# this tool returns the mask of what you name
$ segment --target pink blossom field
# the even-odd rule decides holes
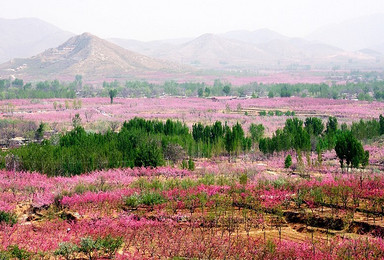
[[[194,158],[195,170],[185,170],[178,164],[155,168],[125,168],[96,171],[77,176],[51,177],[35,172],[23,172],[0,170],[0,259],[13,259],[22,253],[26,259],[384,259],[384,178],[383,174],[384,150],[380,142],[363,145],[370,152],[369,167],[343,173],[334,150],[323,152],[321,161],[315,152],[303,154],[302,163],[306,170],[299,170],[299,161],[294,151],[264,155],[256,149],[233,157]],[[79,114],[86,129],[96,130],[95,125],[104,122],[122,122],[137,116],[149,119],[177,119],[191,126],[194,122],[211,123],[217,120],[226,121],[230,124],[240,122],[245,130],[252,123],[265,125],[267,136],[284,124],[287,116],[260,116],[259,111],[294,111],[299,118],[314,116],[322,118],[324,123],[328,116],[337,116],[339,123],[376,118],[384,112],[384,103],[291,97],[285,98],[236,99],[216,101],[209,99],[197,98],[115,99],[111,105],[109,98],[76,99],[77,107],[73,108],[73,100],[57,99],[0,101],[1,118],[27,120],[49,123],[53,128],[57,122],[63,129],[71,128],[73,116]],[[292,170],[284,168],[284,160],[288,154],[292,156]]]
[[[384,103],[347,100],[337,100],[293,97],[289,98],[282,98],[236,99],[215,101],[211,99],[195,98],[183,98],[168,97],[164,98],[116,98],[113,104],[109,103],[109,98],[89,98],[79,99],[82,107],[73,109],[73,100],[57,99],[35,100],[0,100],[1,118],[12,118],[38,122],[59,123],[69,126],[75,114],[79,114],[84,125],[96,122],[107,121],[123,122],[137,116],[149,119],[165,120],[169,118],[180,120],[190,125],[195,122],[212,123],[217,120],[226,121],[230,124],[241,122],[246,130],[251,123],[262,123],[270,133],[283,126],[287,116],[259,116],[259,111],[266,110],[294,111],[299,118],[304,118],[310,116],[322,117],[325,121],[328,116],[336,116],[340,123],[376,118],[384,112]],[[70,107],[65,108],[65,101]],[[11,107],[11,111],[6,108]],[[56,103],[56,109],[53,108]]]
[[[180,257],[188,258],[271,259],[344,259],[348,256],[354,259],[373,259],[384,257],[384,241],[381,237],[384,227],[382,217],[365,214],[365,210],[372,212],[382,212],[380,205],[383,197],[384,177],[376,174],[346,175],[331,171],[322,174],[321,178],[305,179],[296,177],[271,174],[271,169],[280,165],[256,165],[248,162],[219,165],[201,161],[194,172],[168,167],[153,169],[138,168],[134,169],[118,169],[94,172],[80,176],[50,178],[38,173],[0,171],[0,211],[13,215],[16,223],[0,223],[0,252],[9,252],[15,245],[30,257],[69,259],[82,259],[86,256],[91,259],[150,259]],[[307,223],[314,215],[316,221],[327,221],[331,216],[336,224],[327,233],[315,222]],[[369,226],[368,230],[361,227],[362,220]],[[245,172],[248,176],[247,180],[240,178]],[[89,245],[99,245],[86,247],[86,240]]]

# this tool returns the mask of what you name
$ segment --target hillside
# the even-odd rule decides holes
[[[39,53],[49,48],[55,47],[74,35],[72,33],[64,31],[57,27],[36,18],[5,19],[0,18],[0,64],[14,58],[25,58]]]
[[[219,69],[221,68],[252,67],[256,65],[262,66],[270,58],[268,53],[265,52],[253,44],[227,39],[214,34],[205,34],[188,42],[174,47],[173,49],[166,50],[156,53],[156,56],[165,59],[169,59],[183,64],[192,65],[200,68]]]
[[[232,32],[223,35],[205,34],[190,41],[182,44],[174,45],[172,47],[164,45],[163,48],[153,48],[149,45],[145,46],[145,52],[154,57],[170,60],[183,64],[205,69],[214,69],[218,70],[225,69],[296,69],[309,68],[330,69],[335,66],[342,68],[354,68],[375,67],[380,66],[382,58],[380,53],[362,51],[358,52],[346,51],[340,48],[321,43],[298,38],[288,38],[268,30],[252,32],[242,31]]]
[[[57,78],[70,77],[79,74],[89,78],[101,78],[110,77],[114,78],[121,77],[131,77],[140,73],[157,72],[178,72],[187,70],[186,68],[174,63],[163,61],[145,56],[128,50],[102,39],[88,33],[77,36],[74,36],[58,47],[49,49],[35,56],[25,59],[15,59],[0,65],[0,70],[3,75],[12,74],[18,77],[34,77],[35,74],[39,77],[59,77]]]
[[[27,18],[12,20],[0,19],[0,31],[2,35],[0,42],[0,63],[9,60],[6,64],[0,64],[0,74],[4,77],[11,75],[28,79],[61,78],[68,79],[79,73],[88,78],[143,78],[152,79],[153,75],[160,73],[156,78],[163,78],[165,73],[192,71],[192,67],[205,70],[248,71],[256,71],[262,69],[272,70],[345,69],[381,69],[384,61],[383,33],[384,23],[384,15],[377,15],[346,22],[338,26],[323,29],[311,35],[310,40],[299,38],[290,38],[268,29],[261,29],[253,31],[238,30],[220,34],[204,34],[194,39],[185,38],[144,42],[131,39],[112,38],[107,41],[90,34],[85,34],[68,39],[72,33],[65,32],[54,26],[34,18]],[[340,46],[339,42],[346,44],[355,44],[356,50],[351,51],[349,45]],[[345,32],[351,38],[346,39]],[[58,47],[51,48],[65,42]]]
[[[177,46],[186,43],[194,38],[182,38],[170,39],[151,41],[141,41],[132,39],[114,38],[110,38],[105,40],[107,40],[124,48],[129,50],[153,57],[156,57],[158,53],[161,53],[165,51],[170,51]]]
[[[253,31],[240,30],[236,31],[232,31],[219,35],[225,38],[256,44],[260,44],[269,42],[273,40],[285,40],[289,38],[285,36],[274,31],[264,28],[265,29],[261,29]]]
[[[376,62],[377,54],[373,55],[372,53],[364,52],[350,52],[330,45],[309,41],[299,38],[288,38],[290,39],[282,40],[277,39],[269,42],[257,45],[267,52],[278,61],[279,64],[289,66],[293,64],[297,66],[309,65],[316,68],[329,68],[333,65],[345,66],[350,67],[355,65],[358,66],[365,66],[367,62],[373,64]]]

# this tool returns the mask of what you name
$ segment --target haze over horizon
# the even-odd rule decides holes
[[[303,37],[327,25],[341,23],[346,20],[379,13],[384,13],[384,3],[380,0],[357,0],[353,1],[341,0],[336,2],[331,0],[320,1],[291,0],[293,1],[275,0],[266,2],[246,0],[240,0],[235,3],[231,1],[205,0],[186,1],[170,0],[166,3],[154,0],[134,1],[113,0],[109,1],[93,0],[85,0],[79,1],[73,0],[61,1],[39,0],[33,1],[17,0],[3,2],[0,11],[0,17],[10,19],[29,17],[38,18],[55,25],[65,30],[78,34],[89,32],[104,38],[110,38],[114,37],[147,41],[186,37],[196,37],[205,33],[222,33],[234,30],[247,30],[251,31],[263,28],[267,28],[291,37]]]

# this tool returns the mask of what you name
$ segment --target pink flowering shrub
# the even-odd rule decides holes
[[[48,258],[53,256],[63,242],[79,247],[84,237],[96,241],[109,236],[123,241],[115,254],[116,259],[141,259],[183,257],[187,258],[298,259],[344,259],[350,257],[354,259],[372,259],[383,258],[384,245],[380,217],[384,212],[384,177],[381,173],[359,172],[344,175],[337,171],[327,171],[326,167],[315,176],[307,179],[275,173],[283,162],[272,157],[270,161],[231,163],[222,160],[221,164],[204,161],[197,162],[195,172],[170,167],[122,169],[99,171],[72,177],[50,177],[37,173],[0,171],[0,211],[16,214],[19,221],[13,225],[0,222],[0,250],[7,250],[8,246],[16,245],[36,256],[40,252]],[[305,233],[295,232],[285,223],[287,214],[297,216],[295,224],[304,227],[318,221],[341,222],[346,231],[356,233],[353,239],[336,236],[325,241],[324,233],[316,232],[313,240]],[[95,249],[93,254],[95,259],[106,257],[104,251]],[[354,231],[352,227],[358,228],[364,218],[369,228]],[[78,250],[71,257],[82,257]],[[332,158],[334,154],[324,154],[324,157]]]

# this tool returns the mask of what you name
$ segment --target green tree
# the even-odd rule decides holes
[[[305,119],[305,130],[306,130],[308,134],[312,135],[317,136],[321,135],[324,129],[324,126],[321,119],[314,117],[310,117]]]
[[[252,140],[255,144],[257,142],[263,137],[265,129],[263,125],[261,124],[256,124],[252,123],[249,128],[249,131],[251,135]]]
[[[224,139],[225,143],[225,148],[229,155],[230,154],[234,151],[234,145],[235,141],[234,140],[234,136],[230,128],[231,127],[226,126],[225,131]]]
[[[82,88],[82,75],[75,75],[75,83],[77,88]]]
[[[235,151],[239,151],[242,147],[244,136],[245,138],[244,131],[239,123],[237,122],[232,128],[233,148]]]
[[[269,153],[268,145],[270,138],[262,138],[261,140],[260,138],[259,145],[259,149],[262,153],[266,154]]]
[[[192,133],[193,139],[197,142],[203,139],[204,133],[204,127],[200,122],[196,124],[193,124],[192,129]]]
[[[190,158],[189,157],[188,164],[188,169],[192,171],[195,169],[195,165],[194,161]]]
[[[204,95],[207,97],[209,97],[211,92],[210,88],[208,87],[206,87],[204,91]]]
[[[380,132],[380,135],[383,135],[384,133],[384,118],[381,114],[379,117]]]
[[[329,116],[328,121],[326,125],[326,132],[327,134],[331,134],[335,133],[338,128],[338,122],[336,117],[330,117]]]
[[[82,122],[81,118],[79,114],[75,114],[74,118],[72,118],[72,124],[73,128],[76,128],[81,126]]]
[[[40,141],[41,140],[43,139],[46,126],[47,125],[41,122],[38,128],[35,133],[35,139]]]
[[[213,143],[217,143],[220,138],[222,138],[222,137],[224,133],[224,129],[220,121],[216,121],[212,127],[211,129],[212,131],[212,139]]]
[[[113,104],[113,100],[115,96],[116,98],[117,93],[117,89],[112,89],[110,90],[109,91],[110,103]]]
[[[339,159],[342,170],[345,163],[349,167],[358,168],[359,165],[366,166],[369,158],[369,153],[366,153],[363,148],[361,142],[356,139],[350,131],[343,131],[338,134],[336,140],[335,148],[336,154]]]
[[[226,96],[229,96],[231,89],[229,85],[225,85],[223,88],[223,91]]]
[[[286,120],[284,129],[283,129],[286,136],[289,141],[289,142],[288,146],[294,148],[297,152],[302,151],[306,151],[310,150],[311,146],[310,141],[310,137],[308,133],[304,130],[303,125],[303,121],[298,119],[299,118],[290,118]]]
[[[22,79],[18,79],[16,78],[13,82],[12,80],[12,85],[17,87],[21,87],[25,84],[24,83]]]
[[[203,97],[204,96],[204,92],[203,88],[200,87],[198,90],[197,95],[198,93],[198,97]]]
[[[287,155],[284,162],[284,166],[287,170],[292,164],[292,159],[291,155]]]
[[[326,132],[325,130],[326,135],[325,136],[326,142],[328,145],[327,149],[328,148],[330,150],[334,149],[336,140],[336,134],[338,127],[338,125],[337,118],[333,117],[329,117],[326,126]]]
[[[287,85],[285,85],[281,87],[280,92],[280,96],[283,97],[290,97],[291,95],[291,93],[288,89]]]
[[[164,164],[163,159],[163,157],[161,149],[158,143],[154,140],[150,140],[145,142],[141,142],[141,144],[138,148],[135,160],[135,166],[142,167],[155,167],[160,166]]]

